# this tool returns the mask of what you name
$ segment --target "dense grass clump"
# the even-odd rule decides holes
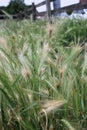
[[[59,43],[60,44],[66,46],[66,45],[70,45],[74,43],[78,44],[77,43],[83,44],[81,43],[87,42],[87,34],[86,36],[87,32],[87,24],[86,20],[81,18],[82,19],[74,19],[76,18],[69,20],[68,19],[62,20],[60,23],[60,20],[57,24],[57,28],[58,28],[56,31],[56,39]]]
[[[47,24],[44,20],[34,22],[26,20],[20,21],[5,21],[1,22],[0,26],[2,30],[0,32],[0,130],[68,130],[66,129],[73,130],[83,130],[87,128],[87,84],[87,50],[86,39],[87,25],[87,21],[83,19],[76,19],[68,20],[70,19],[65,19],[61,21],[54,20],[52,25]],[[85,47],[81,45],[84,43]]]

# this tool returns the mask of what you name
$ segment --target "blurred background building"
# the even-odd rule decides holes
[[[55,15],[57,15],[57,14],[56,10],[61,7],[61,0],[54,0],[53,3],[53,7],[55,11]],[[58,15],[60,15],[59,13]]]

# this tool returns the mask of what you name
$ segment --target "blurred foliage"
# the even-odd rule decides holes
[[[87,32],[87,20],[82,18],[81,16],[76,16],[79,18],[72,17],[74,18],[68,18],[70,19],[66,18],[61,20],[61,23],[59,18],[59,22],[58,20],[56,27],[57,28],[55,32],[55,36],[54,41],[55,41],[59,44],[61,45],[68,46],[74,43],[78,44],[76,43],[78,43],[82,44],[86,42],[87,42],[87,34],[86,36]]]
[[[6,7],[0,7],[0,15],[4,14],[3,13],[2,10],[3,10],[8,13],[11,14],[15,14],[23,12],[27,7],[31,7],[32,6],[27,6],[24,2],[24,0],[11,0],[8,6]]]

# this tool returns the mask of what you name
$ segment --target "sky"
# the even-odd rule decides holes
[[[61,0],[61,7],[73,4],[78,3],[79,3],[79,0]],[[25,2],[25,4],[30,5],[31,5],[32,1],[33,2],[36,4],[41,2],[45,0],[24,0]],[[9,4],[10,0],[0,0],[0,6],[7,6]],[[45,11],[46,10],[46,6],[45,5],[36,9],[39,11]],[[53,9],[53,6],[51,2],[51,9]]]

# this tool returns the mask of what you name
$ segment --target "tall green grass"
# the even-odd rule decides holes
[[[87,21],[83,19],[79,20],[75,19],[71,20],[67,19],[63,21],[58,21],[54,20],[52,26],[47,24],[44,20],[34,22],[26,20],[20,21],[14,21],[10,20],[1,22],[0,41],[0,129],[3,130],[68,130],[66,129],[75,130],[83,130],[87,128],[87,96],[86,98],[87,92],[87,70],[86,63],[87,57],[85,53],[84,49],[81,45],[86,42]]]

